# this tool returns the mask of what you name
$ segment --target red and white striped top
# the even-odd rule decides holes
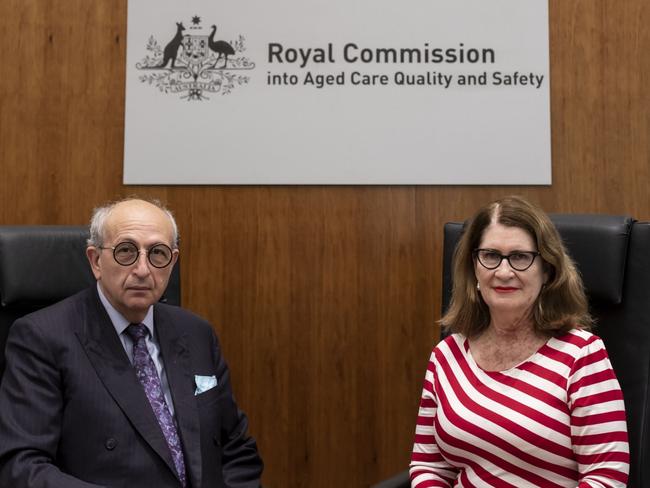
[[[602,340],[588,331],[574,330],[561,337],[552,338],[531,357],[517,366],[503,372],[488,372],[481,369],[471,357],[468,340],[458,333],[450,336],[434,347],[425,377],[410,468],[411,483],[413,488],[446,487],[553,488],[626,487],[629,468],[629,450],[623,397]]]

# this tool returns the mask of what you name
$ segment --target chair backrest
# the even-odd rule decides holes
[[[11,324],[18,318],[26,314],[54,303],[94,284],[95,280],[85,254],[86,242],[89,235],[87,226],[0,226],[0,378],[3,372],[5,364],[4,347]],[[179,264],[174,267],[168,287],[160,301],[180,306],[180,281]]]
[[[621,385],[625,401],[627,417],[631,459],[629,487],[638,488],[650,486],[650,374],[650,223],[635,221],[629,217],[619,216],[556,214],[550,216],[560,233],[568,251],[576,263],[581,274],[589,297],[591,311],[597,322],[594,331],[605,343],[614,369]],[[463,223],[446,223],[444,231],[443,267],[443,311],[448,306],[452,288],[451,265],[452,256],[463,229]]]

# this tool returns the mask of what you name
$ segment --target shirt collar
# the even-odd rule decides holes
[[[103,292],[98,281],[97,283],[97,288],[100,300],[106,311],[118,335],[122,334],[131,323],[119,312],[114,308]],[[154,337],[153,306],[150,306],[145,317],[141,323],[145,325],[149,331],[150,337]]]

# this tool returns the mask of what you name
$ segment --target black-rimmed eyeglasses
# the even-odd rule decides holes
[[[122,242],[114,246],[98,246],[102,250],[108,249],[113,251],[113,256],[116,262],[123,266],[129,266],[135,263],[138,259],[141,251],[133,242]],[[160,243],[153,246],[146,250],[147,258],[150,264],[157,268],[164,268],[171,263],[173,256],[173,252],[171,248],[165,244]]]
[[[474,254],[480,264],[488,270],[492,270],[498,268],[503,260],[503,258],[507,260],[511,268],[517,271],[524,271],[531,267],[536,257],[540,255],[540,252],[530,251],[518,251],[505,255],[493,249],[475,249],[473,254]]]

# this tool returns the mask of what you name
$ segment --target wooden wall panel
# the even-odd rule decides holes
[[[83,224],[94,205],[123,195],[134,194],[162,198],[176,213],[181,232],[183,304],[213,321],[232,369],[233,384],[241,406],[247,411],[267,465],[264,479],[266,487],[364,487],[407,467],[421,381],[431,347],[439,331],[434,321],[440,316],[442,226],[445,221],[464,219],[487,200],[511,193],[523,194],[554,212],[627,213],[641,219],[650,219],[650,38],[650,7],[646,0],[550,0],[551,98],[553,185],[549,187],[254,187],[122,186],[126,12],[126,0],[3,0],[0,4],[0,134],[0,224]]]

